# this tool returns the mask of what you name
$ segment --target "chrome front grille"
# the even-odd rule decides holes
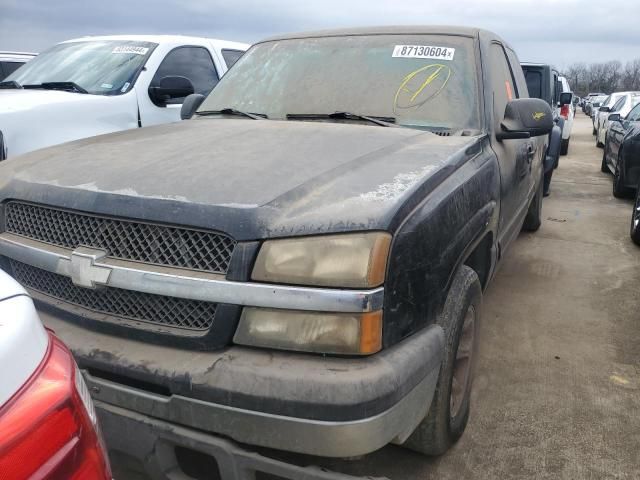
[[[236,243],[231,237],[220,233],[112,218],[19,202],[11,201],[5,205],[5,231],[58,246],[73,249],[84,246],[106,250],[110,257],[158,265],[182,268],[226,275]]]
[[[200,331],[208,330],[211,326],[216,312],[217,305],[213,303],[145,293],[108,287],[93,290],[75,286],[70,278],[16,261],[10,260],[13,276],[25,287],[50,297],[82,308],[92,312],[123,319],[144,322],[161,326]]]

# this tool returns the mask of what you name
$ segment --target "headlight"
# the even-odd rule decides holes
[[[391,241],[391,235],[383,232],[370,232],[368,233],[344,234],[272,240],[265,242],[260,249],[252,275],[253,280],[275,283],[287,283],[297,285],[305,285],[350,288],[370,288],[380,286],[384,281],[388,253]]]
[[[253,308],[244,308],[239,324],[234,337],[234,342],[238,344],[279,349],[334,354],[368,355],[379,351],[382,345],[382,311],[360,314],[322,313]]]

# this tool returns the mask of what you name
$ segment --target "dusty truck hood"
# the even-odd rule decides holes
[[[0,199],[16,198],[74,209],[217,229],[232,234],[237,240],[364,229],[388,229],[391,221],[412,195],[430,179],[443,178],[479,137],[443,137],[413,129],[331,123],[202,118],[192,121],[100,136],[50,148],[11,159],[0,165]]]
[[[119,96],[107,96],[75,93],[63,91],[32,89],[0,89],[0,130],[3,134],[8,150],[9,157],[18,155],[38,149],[90,136],[137,127],[137,105],[134,92]]]

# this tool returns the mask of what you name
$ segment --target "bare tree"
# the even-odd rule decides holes
[[[574,93],[583,96],[590,92],[598,92],[611,93],[618,90],[636,90],[640,91],[640,58],[623,64],[619,61],[611,61],[603,63],[593,63],[588,65],[584,63],[576,63],[571,65],[565,70],[564,74],[571,86]]]
[[[622,90],[640,90],[640,58],[632,61],[627,62],[622,72],[621,85]]]

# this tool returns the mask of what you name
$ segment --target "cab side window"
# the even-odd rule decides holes
[[[243,51],[237,50],[226,49],[222,49],[221,53],[227,66],[227,68],[231,68],[240,58],[244,53]]]
[[[219,77],[211,56],[208,50],[202,47],[189,47],[179,47],[169,52],[159,67],[154,77],[151,82],[151,86],[157,86],[163,77],[172,76],[176,76],[185,77],[190,80],[193,85],[195,93],[206,95],[212,90],[219,81]]]
[[[494,100],[494,118],[497,127],[503,119],[507,103],[511,100],[518,98],[518,90],[504,50],[500,44],[495,43],[491,45],[491,65],[492,85]]]
[[[1,78],[4,74],[4,78],[10,75],[23,65],[23,63],[19,62],[3,62],[0,66],[0,76]]]

